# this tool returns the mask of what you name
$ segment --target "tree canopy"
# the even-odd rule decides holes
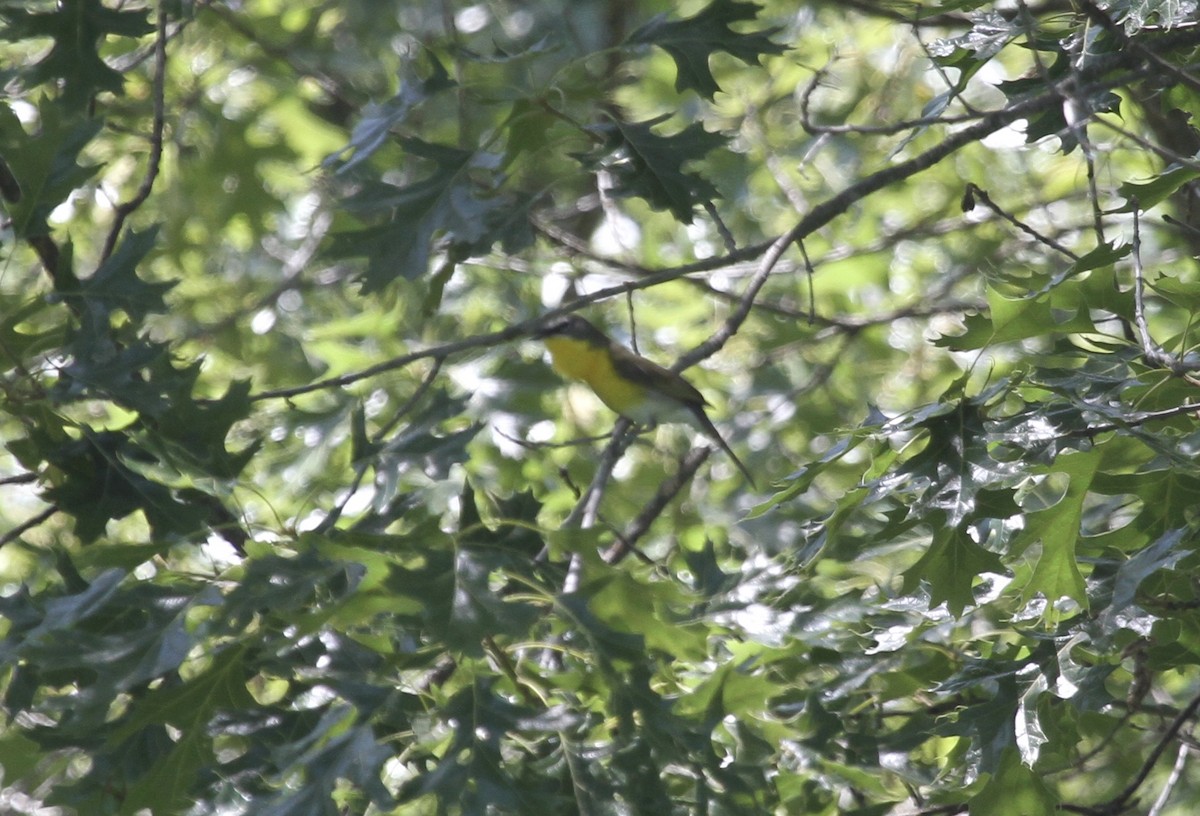
[[[958,814],[1191,814],[1200,791],[1194,733],[1200,708],[1200,436],[1196,415],[1200,231],[1200,18],[1193,0],[941,0],[436,1],[0,0],[0,200],[0,695],[0,811],[93,814]],[[686,373],[757,484],[683,425],[636,428],[551,371],[533,335],[548,317],[578,311],[645,356]]]

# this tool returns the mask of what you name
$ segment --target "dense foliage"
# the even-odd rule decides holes
[[[14,813],[509,814],[1189,814],[1200,792],[1194,734],[1200,704],[1200,466],[1194,399],[1200,239],[1200,24],[1194,0],[841,1],[798,4],[781,0],[385,2],[0,0],[4,91],[0,112],[0,439],[1,810]],[[680,425],[634,429],[549,370],[531,333],[548,314],[578,309],[650,358],[687,370],[758,485]]]

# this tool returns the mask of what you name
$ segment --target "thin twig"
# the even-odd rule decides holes
[[[706,212],[712,220],[718,232],[721,237],[727,253],[734,253],[737,249],[737,243],[735,238],[721,217],[715,205],[709,200],[704,200],[703,205]]]
[[[1191,750],[1187,743],[1181,743],[1178,748],[1175,762],[1170,774],[1151,809],[1147,812],[1147,816],[1160,816],[1165,808],[1171,794],[1181,778],[1186,762]]]
[[[863,14],[877,16],[884,19],[900,23],[941,28],[952,26],[961,26],[969,28],[972,20],[966,13],[945,12],[923,17],[909,15],[895,4],[887,2],[873,2],[869,0],[839,0],[840,5],[853,9]]]
[[[937,125],[949,125],[977,121],[986,114],[976,112],[945,116],[941,115],[920,117],[881,125],[849,124],[837,125],[819,125],[813,122],[810,109],[812,96],[828,72],[827,66],[817,69],[800,97],[801,124],[804,130],[813,135],[845,134],[862,135],[892,135]]]
[[[320,522],[314,530],[318,533],[326,532],[334,528],[351,500],[358,491],[370,466],[378,459],[377,454],[353,462],[354,476],[343,497]],[[374,444],[380,443],[402,418],[408,414],[424,396],[435,381],[444,361],[437,360],[415,390],[388,422],[384,423],[371,439]]]
[[[60,510],[56,505],[52,505],[40,513],[11,529],[7,532],[0,536],[0,548],[15,540],[34,527],[38,526],[46,521]]]
[[[633,293],[631,291],[626,293],[626,308],[629,320],[629,329],[631,346],[634,353],[640,354],[636,318],[633,299]]]
[[[336,105],[339,111],[344,112],[347,119],[358,106],[343,93],[343,88],[353,88],[352,83],[334,77],[323,70],[306,64],[297,55],[301,50],[289,43],[281,45],[266,41],[253,27],[242,20],[238,13],[225,4],[208,0],[199,6],[209,11],[236,33],[255,45],[267,56],[285,64],[302,76],[312,79]]]
[[[1079,256],[1052,238],[1043,235],[998,206],[990,198],[987,192],[973,183],[967,183],[963,207],[964,211],[968,211],[974,207],[976,199],[997,215],[1007,221],[1019,230],[1039,242],[1070,258],[1074,261],[1078,260]]]
[[[1080,124],[1076,136],[1079,140],[1083,150],[1087,169],[1087,176],[1089,192],[1089,199],[1092,205],[1093,223],[1097,242],[1100,246],[1106,243],[1103,222],[1103,218],[1095,166],[1095,153],[1086,135],[1086,124]]]
[[[1126,808],[1140,787],[1146,780],[1167,747],[1175,738],[1186,722],[1192,718],[1200,708],[1200,695],[1198,695],[1175,717],[1144,762],[1138,772],[1122,791],[1107,802],[1092,808],[1091,812],[1103,814],[1115,814]]]
[[[1165,351],[1151,336],[1145,314],[1144,293],[1144,275],[1140,251],[1140,220],[1137,202],[1135,198],[1130,202],[1133,209],[1133,235],[1132,250],[1134,269],[1134,300],[1135,322],[1142,348],[1143,359],[1150,365],[1164,368],[1177,376],[1200,370],[1200,362],[1187,363],[1178,356]]]
[[[402,418],[412,411],[432,386],[439,374],[445,360],[435,360],[419,385],[403,404],[399,407],[391,419],[384,423],[372,438],[372,442],[377,443],[381,442],[399,422]]]
[[[1108,120],[1098,118],[1094,120],[1097,124],[1105,127],[1136,144],[1143,149],[1156,154],[1165,161],[1195,170],[1200,169],[1200,164],[1193,157],[1185,156],[1142,137]]]
[[[979,116],[979,111],[967,101],[963,95],[964,87],[960,87],[949,77],[946,69],[936,58],[925,41],[920,36],[919,28],[913,26],[913,35],[925,57],[946,86],[951,99],[956,100],[970,116]],[[959,77],[963,76],[960,71]]]
[[[210,336],[223,330],[237,325],[248,314],[253,314],[275,305],[287,292],[303,288],[304,282],[302,274],[317,253],[333,221],[332,213],[321,211],[314,216],[299,244],[282,258],[278,248],[272,255],[283,262],[279,277],[279,283],[252,303],[209,323],[200,324],[182,339],[193,340]]]
[[[814,286],[815,268],[808,254],[806,246],[803,240],[798,240],[797,245],[801,254],[805,270],[805,276],[808,287],[808,321],[811,325],[816,319],[815,284]]]
[[[676,473],[663,481],[655,495],[647,504],[621,536],[602,556],[608,564],[616,564],[632,552],[637,552],[637,543],[680,491],[690,480],[703,462],[711,455],[712,449],[705,445],[701,445],[690,450],[680,461]]]
[[[1195,237],[1200,237],[1200,228],[1172,217],[1168,213],[1162,216],[1164,222],[1182,231],[1190,234]]]
[[[19,183],[8,164],[0,156],[0,198],[10,203],[18,203],[22,197],[22,190]]]
[[[581,310],[594,303],[622,295],[627,292],[649,288],[701,271],[721,267],[721,261],[708,260],[666,269],[634,281],[629,281],[600,290],[536,317],[501,330],[401,355],[352,373],[328,378],[303,385],[261,392],[248,397],[252,401],[287,398],[322,390],[341,388],[352,383],[407,366],[416,361],[426,359],[445,359],[470,350],[492,347],[528,336],[540,326],[556,317]],[[749,255],[745,249],[739,253]]]
[[[952,815],[966,812],[968,808],[967,804],[963,803],[951,803],[933,806],[916,811],[915,816],[952,816]]]
[[[100,256],[101,262],[109,258],[114,250],[127,218],[144,204],[151,192],[160,170],[163,147],[163,138],[165,114],[165,91],[167,19],[163,0],[159,0],[157,6],[156,37],[154,51],[154,66],[153,95],[154,109],[150,144],[151,148],[146,171],[137,190],[132,198],[116,206],[113,223],[106,237]]]
[[[593,526],[598,514],[600,502],[607,484],[611,479],[613,469],[634,437],[630,432],[633,423],[621,416],[615,424],[610,441],[601,454],[596,473],[584,494],[564,521],[562,527],[567,528],[576,526],[587,529]]]
[[[493,425],[491,430],[501,437],[527,450],[562,449],[560,448],[580,447],[593,444],[610,438],[610,434],[601,434],[592,436],[578,437],[560,442],[533,442],[515,437],[506,433]]]

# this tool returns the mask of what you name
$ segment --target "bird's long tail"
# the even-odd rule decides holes
[[[731,459],[746,479],[752,489],[757,489],[754,479],[749,470],[737,456],[723,438],[717,429],[709,419],[701,406],[689,406],[690,411],[702,431],[714,441]]]

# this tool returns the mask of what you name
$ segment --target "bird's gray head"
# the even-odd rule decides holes
[[[538,339],[559,336],[585,341],[594,344],[607,344],[609,341],[606,335],[584,318],[576,314],[567,314],[552,319],[535,332],[533,336]]]

